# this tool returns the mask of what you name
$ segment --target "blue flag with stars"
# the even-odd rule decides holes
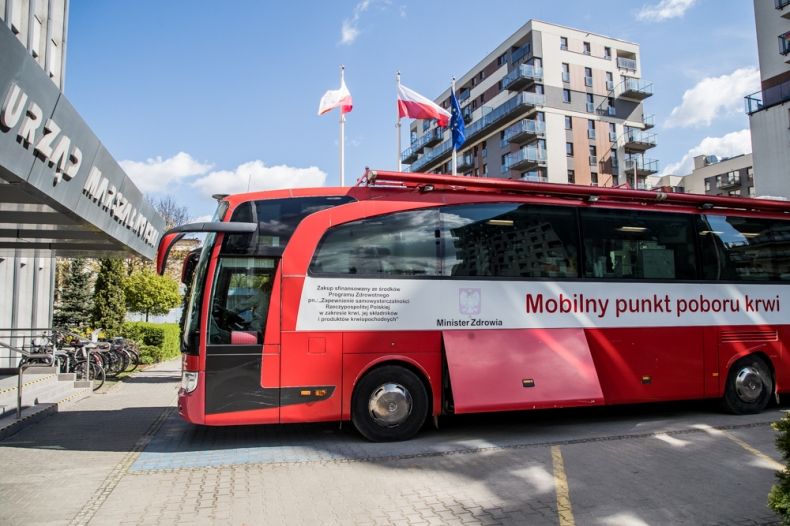
[[[460,105],[456,97],[454,89],[451,89],[451,117],[450,124],[452,135],[452,141],[453,147],[456,151],[465,143],[465,129],[463,117]]]

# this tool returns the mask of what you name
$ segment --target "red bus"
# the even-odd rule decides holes
[[[404,440],[418,432],[428,418],[446,414],[719,398],[731,413],[761,412],[773,397],[790,389],[790,366],[786,347],[790,342],[790,202],[435,175],[369,171],[354,188],[297,189],[221,196],[214,221],[177,227],[161,238],[157,263],[161,273],[171,245],[186,232],[208,232],[201,251],[185,261],[184,278],[190,285],[183,329],[183,380],[177,407],[185,420],[206,426],[351,420],[360,433],[370,440]]]

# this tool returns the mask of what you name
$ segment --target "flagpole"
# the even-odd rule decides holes
[[[452,175],[457,175],[457,152],[455,147],[453,144],[452,153]],[[455,78],[453,75],[451,86],[451,94],[455,92]],[[452,134],[451,139],[452,141]]]
[[[344,185],[344,170],[345,166],[344,151],[344,140],[345,118],[345,114],[342,107],[340,109],[340,138],[339,142],[340,152],[340,186],[343,187]],[[344,80],[344,65],[340,66],[341,87],[343,86]]]
[[[399,108],[396,102],[396,108],[397,118],[396,122],[397,142],[397,170],[398,172],[402,171],[401,156],[401,128],[400,115]],[[400,72],[398,71],[396,75],[396,80],[397,84],[396,91],[396,101],[398,100],[399,92],[398,88],[400,87]]]

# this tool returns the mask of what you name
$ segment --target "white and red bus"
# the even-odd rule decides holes
[[[185,278],[191,282],[183,331],[183,383],[178,402],[180,414],[191,423],[226,425],[350,420],[370,440],[402,440],[415,435],[430,415],[720,398],[731,413],[761,412],[774,395],[790,390],[790,318],[790,202],[379,171],[369,171],[356,187],[282,190],[221,197],[214,222],[180,226],[163,236],[157,260],[161,273],[171,245],[186,232],[209,232],[200,254],[185,262]]]

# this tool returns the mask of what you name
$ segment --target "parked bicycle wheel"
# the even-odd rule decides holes
[[[103,386],[106,378],[106,374],[104,368],[94,362],[90,362],[90,377],[89,379],[93,381],[93,391],[96,391]],[[87,360],[80,360],[75,363],[73,371],[76,375],[76,380],[84,380],[88,379],[87,372]]]

